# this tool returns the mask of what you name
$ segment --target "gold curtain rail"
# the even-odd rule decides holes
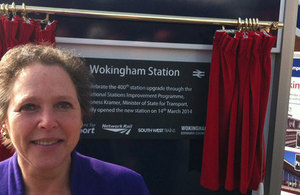
[[[63,8],[45,7],[35,6],[15,5],[14,3],[11,5],[6,4],[7,10],[15,12],[38,13],[42,13],[59,15],[63,15],[81,17],[99,18],[116,19],[126,20],[145,21],[159,22],[174,23],[199,24],[213,25],[232,26],[244,26],[248,27],[248,25],[252,25],[252,19],[247,19],[243,20],[239,19],[229,19],[217,18],[195,17],[181,16],[165,15],[151,14],[135,13],[121,12],[103,11],[91,10],[77,9]],[[284,24],[280,22],[266,21],[259,21],[256,19],[254,20],[259,22],[255,25],[265,28],[270,28],[274,30],[279,28],[283,28]]]

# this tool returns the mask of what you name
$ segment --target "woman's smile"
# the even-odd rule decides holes
[[[55,139],[57,140],[47,140],[49,141],[44,140],[40,140],[32,141],[32,143],[36,145],[47,146],[55,145],[56,144],[62,142],[62,140],[61,140]]]

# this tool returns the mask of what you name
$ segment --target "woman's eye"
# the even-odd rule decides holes
[[[32,112],[38,109],[38,108],[39,107],[34,104],[29,103],[27,104],[26,104],[22,106],[21,105],[20,112]]]
[[[63,109],[64,110],[73,108],[72,104],[68,102],[59,102],[58,105],[57,103],[55,107],[58,109]]]

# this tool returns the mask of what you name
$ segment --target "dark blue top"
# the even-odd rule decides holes
[[[137,173],[129,169],[82,155],[75,151],[72,154],[71,179],[71,189],[72,195],[143,195],[150,195],[142,177]],[[16,152],[12,157],[0,163],[0,195],[24,195],[23,181],[18,163]]]

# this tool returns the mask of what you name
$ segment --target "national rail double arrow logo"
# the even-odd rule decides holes
[[[197,69],[194,71],[193,72],[193,76],[200,78],[204,77],[205,76],[205,72],[201,71]]]

